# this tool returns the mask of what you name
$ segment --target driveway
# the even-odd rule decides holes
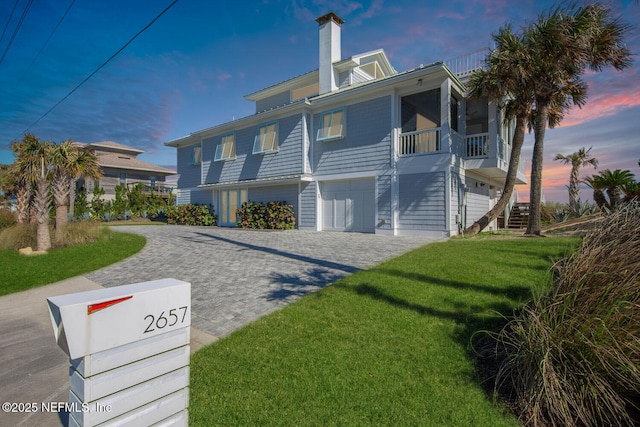
[[[141,252],[123,261],[89,274],[85,277],[103,286],[108,287],[172,277],[192,284],[192,326],[219,338],[309,293],[319,289],[341,277],[361,269],[365,269],[435,240],[431,238],[407,236],[382,236],[373,234],[290,231],[260,231],[213,227],[167,226],[114,226],[114,230],[141,234],[147,238],[147,244]]]

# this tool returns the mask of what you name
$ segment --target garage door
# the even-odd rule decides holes
[[[373,179],[361,179],[359,180],[337,181],[323,182],[321,186],[323,205],[323,230],[365,232],[375,232],[375,185]]]

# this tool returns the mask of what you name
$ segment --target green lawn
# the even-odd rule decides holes
[[[0,296],[15,292],[58,281],[95,270],[119,261],[136,253],[144,247],[146,240],[143,236],[114,232],[106,228],[102,232],[102,238],[99,242],[53,250],[44,255],[32,256],[20,256],[17,251],[9,250],[0,250]]]
[[[553,260],[568,254],[580,241],[573,238],[519,238],[457,239],[426,246],[368,270],[359,272],[268,316],[197,352],[191,359],[190,426],[342,425],[517,426],[516,418],[484,392],[476,375],[470,343],[472,333],[502,324],[500,313],[507,315],[532,297],[532,292],[543,292],[551,283],[550,270]]]

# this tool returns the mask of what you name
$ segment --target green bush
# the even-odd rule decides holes
[[[0,230],[15,225],[17,221],[15,212],[10,211],[6,209],[1,209],[0,207]]]
[[[295,214],[292,205],[288,204],[284,201],[280,202],[272,202],[265,203],[245,202],[237,212],[239,218],[237,222],[237,226],[242,228],[257,229],[278,229],[282,230],[295,228]]]
[[[516,318],[510,321],[498,336],[498,347],[504,358],[496,379],[496,388],[509,394],[521,412],[521,420],[529,425],[597,426],[604,425],[640,425],[638,406],[640,397],[640,261],[640,204],[632,203],[618,210],[603,220],[599,227],[585,237],[578,251],[556,266],[557,274],[552,291],[526,306]]]
[[[172,206],[167,207],[166,212],[167,222],[170,224],[178,224],[196,226],[215,226],[217,222],[213,209],[210,205],[204,205],[184,204],[186,205]]]

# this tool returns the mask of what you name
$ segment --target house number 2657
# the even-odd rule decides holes
[[[150,314],[145,316],[143,319],[149,323],[143,333],[153,332],[157,329],[162,329],[176,325],[178,323],[184,323],[188,307],[189,306],[184,306],[175,308],[162,312],[157,316]]]

